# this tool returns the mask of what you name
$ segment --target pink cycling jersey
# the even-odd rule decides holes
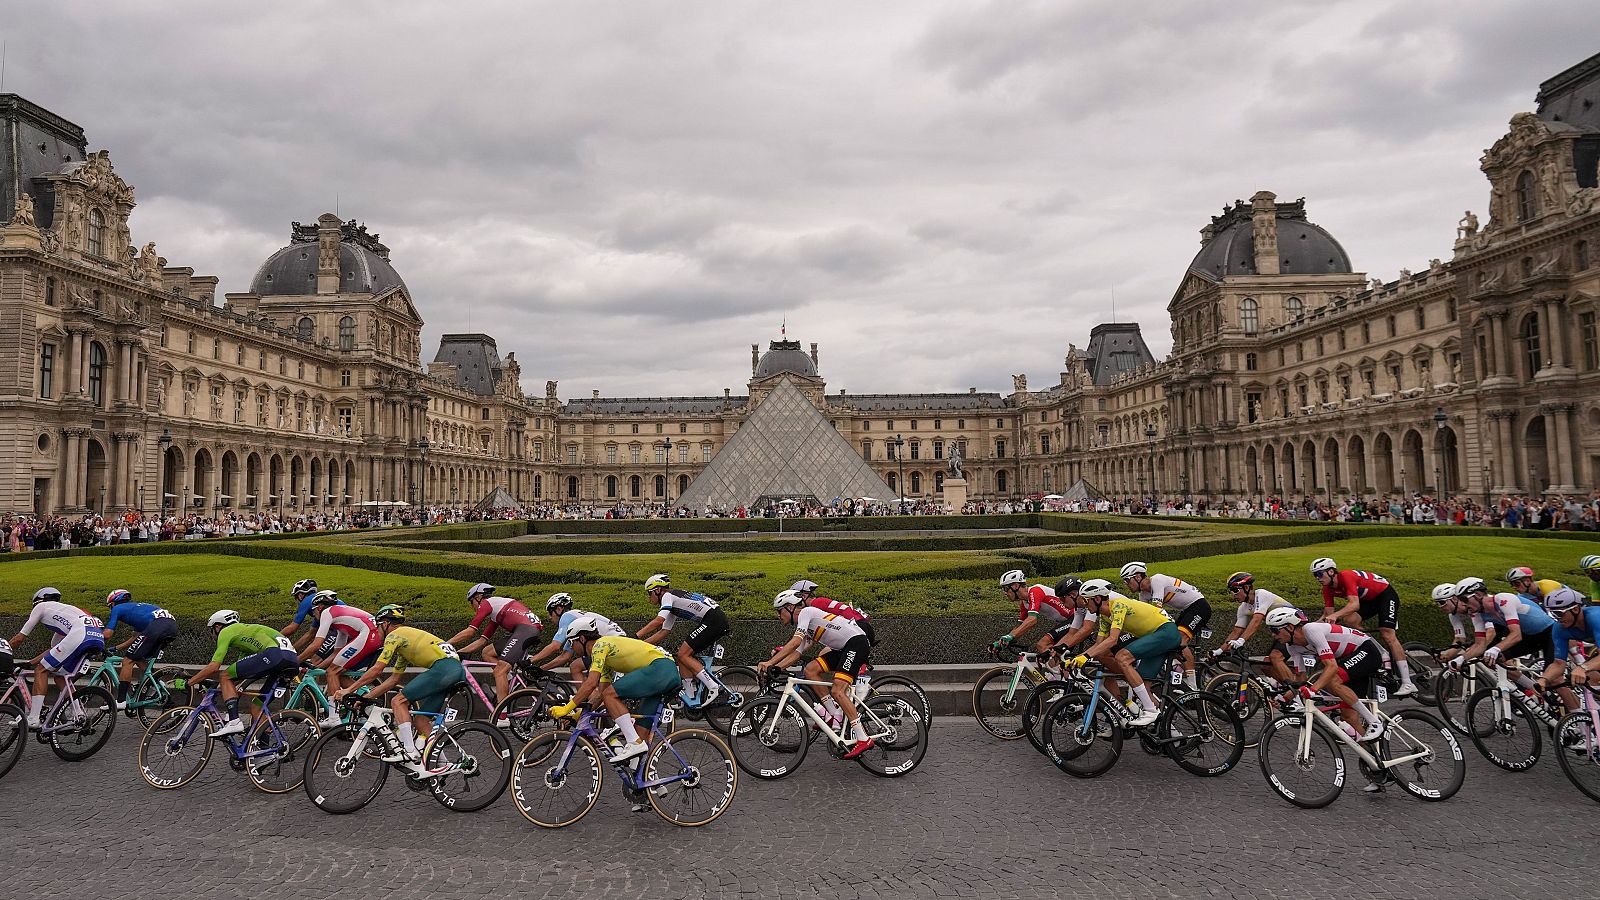
[[[1032,585],[1020,603],[1019,620],[1024,620],[1030,615],[1038,615],[1042,618],[1054,622],[1068,621],[1074,613],[1056,596],[1051,588],[1041,585]]]

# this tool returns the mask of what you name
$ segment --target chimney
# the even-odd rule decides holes
[[[976,388],[974,387],[969,387],[969,394],[976,394],[977,392]]]
[[[725,400],[731,398],[731,388],[725,387],[724,390],[724,396]]]
[[[600,399],[600,391],[597,389],[592,389],[592,400],[597,401]]]
[[[316,291],[318,295],[330,295],[340,293],[340,258],[339,247],[341,239],[341,220],[332,213],[325,213],[318,217],[318,242],[319,246],[316,282]]]
[[[1280,259],[1277,239],[1275,194],[1262,190],[1251,197],[1255,270],[1258,275],[1280,275]]]
[[[818,344],[814,342],[810,344],[810,355],[814,368],[818,363]]]
[[[752,377],[754,377],[757,370],[759,359],[759,344],[752,344]]]

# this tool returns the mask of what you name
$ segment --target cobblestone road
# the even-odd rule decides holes
[[[392,778],[373,806],[347,817],[323,815],[299,793],[276,797],[258,793],[217,757],[200,781],[174,793],[150,790],[134,771],[137,729],[124,719],[109,746],[87,763],[63,764],[36,742],[0,785],[0,843],[8,896],[44,900],[108,896],[126,900],[254,895],[280,900],[367,897],[758,897],[1029,898],[1081,893],[1099,897],[1510,897],[1593,896],[1588,823],[1600,810],[1573,790],[1548,756],[1530,773],[1515,776],[1492,768],[1470,749],[1467,785],[1453,801],[1425,805],[1396,790],[1371,797],[1352,787],[1326,811],[1299,811],[1270,795],[1250,754],[1238,770],[1220,779],[1198,780],[1130,745],[1116,769],[1093,782],[1064,777],[1024,743],[999,744],[966,722],[941,720],[924,767],[901,781],[875,779],[859,768],[813,753],[800,773],[777,784],[744,779],[732,810],[707,829],[677,829],[648,813],[631,814],[613,781],[598,807],[578,826],[551,833],[525,823],[506,796],[484,813],[453,814]],[[1485,851],[1508,840],[1527,852]]]

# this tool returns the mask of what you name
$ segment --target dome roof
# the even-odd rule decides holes
[[[296,223],[292,243],[269,256],[258,269],[251,283],[250,292],[260,296],[313,295],[317,293],[318,246],[315,226],[308,228]],[[340,271],[339,292],[351,294],[380,294],[396,287],[404,287],[404,282],[386,257],[388,250],[362,227],[347,223],[342,227],[339,249]]]
[[[1277,240],[1280,258],[1280,274],[1348,274],[1352,272],[1350,260],[1344,249],[1329,232],[1307,220],[1302,201],[1276,204]],[[1190,270],[1213,276],[1247,275],[1256,274],[1252,217],[1249,203],[1241,201],[1220,216],[1213,218],[1210,237],[1191,262]]]
[[[798,341],[774,341],[769,343],[769,350],[760,356],[753,375],[753,379],[761,379],[781,373],[792,373],[814,378],[818,374],[816,366],[810,355],[803,351]]]

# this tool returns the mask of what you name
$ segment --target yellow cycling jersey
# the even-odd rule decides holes
[[[1099,637],[1105,637],[1114,629],[1135,637],[1141,637],[1172,621],[1161,608],[1153,604],[1129,598],[1113,593],[1109,601],[1109,611],[1100,615],[1098,631]]]
[[[602,682],[611,682],[614,676],[635,671],[661,659],[671,659],[670,655],[658,646],[635,638],[616,636],[605,636],[595,641],[591,651],[589,670],[590,675],[599,672]]]
[[[377,661],[378,666],[412,667],[427,668],[442,659],[460,657],[451,645],[433,634],[411,626],[398,626],[393,628],[385,639]]]

